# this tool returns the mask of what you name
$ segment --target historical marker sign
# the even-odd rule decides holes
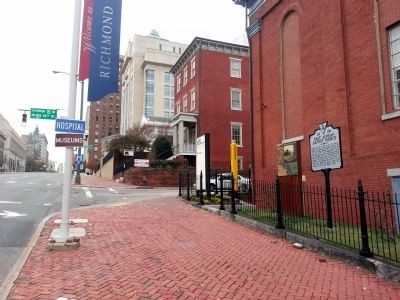
[[[147,159],[134,159],[134,167],[149,167],[149,160]]]
[[[82,135],[85,131],[85,121],[80,120],[68,119],[56,119],[55,127],[55,131],[57,132],[76,133],[82,133]]]
[[[33,119],[44,119],[55,120],[57,117],[57,110],[55,109],[49,109],[35,108],[31,108],[30,111],[30,117]]]
[[[309,138],[310,142],[311,162],[312,171],[318,171],[328,169],[337,169],[343,167],[342,160],[342,156],[340,134],[340,127],[336,128],[328,124],[328,121],[323,123],[319,124],[319,128]]]
[[[84,139],[83,138],[83,134],[56,134],[55,137],[55,146],[58,147],[82,147]]]

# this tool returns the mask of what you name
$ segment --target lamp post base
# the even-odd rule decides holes
[[[80,173],[78,170],[75,178],[75,184],[79,184],[80,186],[81,182],[81,178]]]

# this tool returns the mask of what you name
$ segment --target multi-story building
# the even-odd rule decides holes
[[[3,171],[4,171],[5,165],[4,167],[5,160],[4,162],[5,143],[6,137],[0,130],[0,172]]]
[[[174,42],[161,38],[154,29],[149,36],[134,35],[133,41],[129,42],[124,59],[121,74],[121,134],[125,134],[129,128],[148,125],[153,126],[155,130],[154,135],[165,135],[169,133],[170,125],[170,121],[174,113],[174,78],[170,72],[171,67],[172,67],[187,47],[185,44]]]
[[[249,79],[249,46],[229,43],[196,37],[187,48],[170,71],[175,75],[176,88],[175,97],[176,101],[175,114],[172,121],[174,156],[184,158],[193,165],[195,161],[196,151],[196,138],[208,133],[210,137],[210,154],[211,158],[210,165],[212,169],[230,170],[230,157],[229,152],[231,142],[235,140],[238,146],[239,169],[247,169],[251,161],[250,124]]]
[[[119,134],[120,130],[120,115],[121,111],[120,102],[120,93],[113,93],[108,95],[104,99],[95,102],[91,102],[87,110],[86,123],[88,127],[86,140],[87,146],[85,150],[85,160],[90,169],[94,168],[98,163],[99,165],[101,159],[104,155],[102,147],[102,138]]]
[[[25,145],[18,134],[11,126],[4,116],[0,112],[0,131],[5,138],[4,141],[4,149],[2,157],[2,161],[3,163],[0,167],[2,171],[7,172],[21,172],[25,171],[26,149]]]
[[[294,168],[292,172],[281,172],[282,177],[293,176],[298,183],[324,184],[323,172],[313,172],[311,150],[316,145],[311,145],[310,138],[319,127],[324,131],[324,122],[340,129],[342,163],[340,168],[333,170],[330,175],[331,185],[342,187],[355,187],[358,179],[362,179],[366,188],[400,192],[400,144],[399,140],[400,112],[400,0],[372,1],[312,1],[298,0],[286,1],[234,0],[234,2],[247,7],[250,20],[247,30],[250,38],[252,62],[253,127],[254,167],[255,179],[272,180],[282,171],[279,152],[287,150]],[[321,161],[328,161],[327,151],[321,151]],[[337,155],[331,151],[332,158]],[[314,158],[319,153],[313,153]]]
[[[36,126],[35,130],[31,133],[28,134],[30,135],[22,135],[21,139],[23,140],[26,146],[26,156],[32,158],[40,160],[46,165],[48,164],[48,152],[47,150],[48,142],[46,137],[45,134],[40,134],[38,126]]]

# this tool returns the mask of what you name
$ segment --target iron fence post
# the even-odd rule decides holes
[[[187,172],[186,176],[187,192],[187,197],[186,197],[189,202],[190,198],[190,183],[189,172]]]
[[[178,196],[181,197],[182,195],[182,174],[183,173],[179,172],[179,176],[178,180],[179,184],[179,189]]]
[[[220,195],[221,199],[220,201],[220,205],[219,209],[221,210],[225,210],[224,204],[223,193],[223,178],[221,173],[220,180]]]
[[[237,214],[237,212],[235,202],[235,197],[234,180],[235,180],[233,176],[233,173],[231,173],[231,206],[230,213],[233,214]]]
[[[322,169],[323,172],[325,180],[325,189],[326,197],[327,223],[327,227],[332,229],[333,227],[333,221],[332,204],[330,182],[330,176],[331,169]]]
[[[199,205],[204,205],[203,192],[203,174],[201,170],[200,175],[200,190],[199,201]]]
[[[252,169],[251,165],[249,165],[248,172],[248,176],[249,180],[248,185],[249,185],[248,192],[252,197]]]
[[[281,203],[281,196],[280,185],[279,176],[276,176],[275,186],[276,192],[276,197],[277,215],[277,222],[275,227],[278,229],[284,229],[283,219]]]
[[[358,190],[359,206],[360,216],[361,236],[362,248],[359,252],[360,255],[366,257],[373,257],[373,254],[369,248],[368,231],[367,223],[365,205],[365,194],[361,180],[358,180]]]
[[[216,169],[215,174],[215,195],[218,194],[218,169]]]

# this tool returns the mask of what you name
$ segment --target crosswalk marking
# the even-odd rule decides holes
[[[27,214],[22,214],[15,212],[2,210],[4,211],[0,212],[0,216],[2,216],[2,218],[10,218],[23,216],[27,216]]]
[[[109,191],[116,194],[119,192],[117,191],[112,188],[108,188]]]
[[[84,191],[87,198],[92,198],[93,197],[92,194],[87,187],[82,187],[82,188]]]

